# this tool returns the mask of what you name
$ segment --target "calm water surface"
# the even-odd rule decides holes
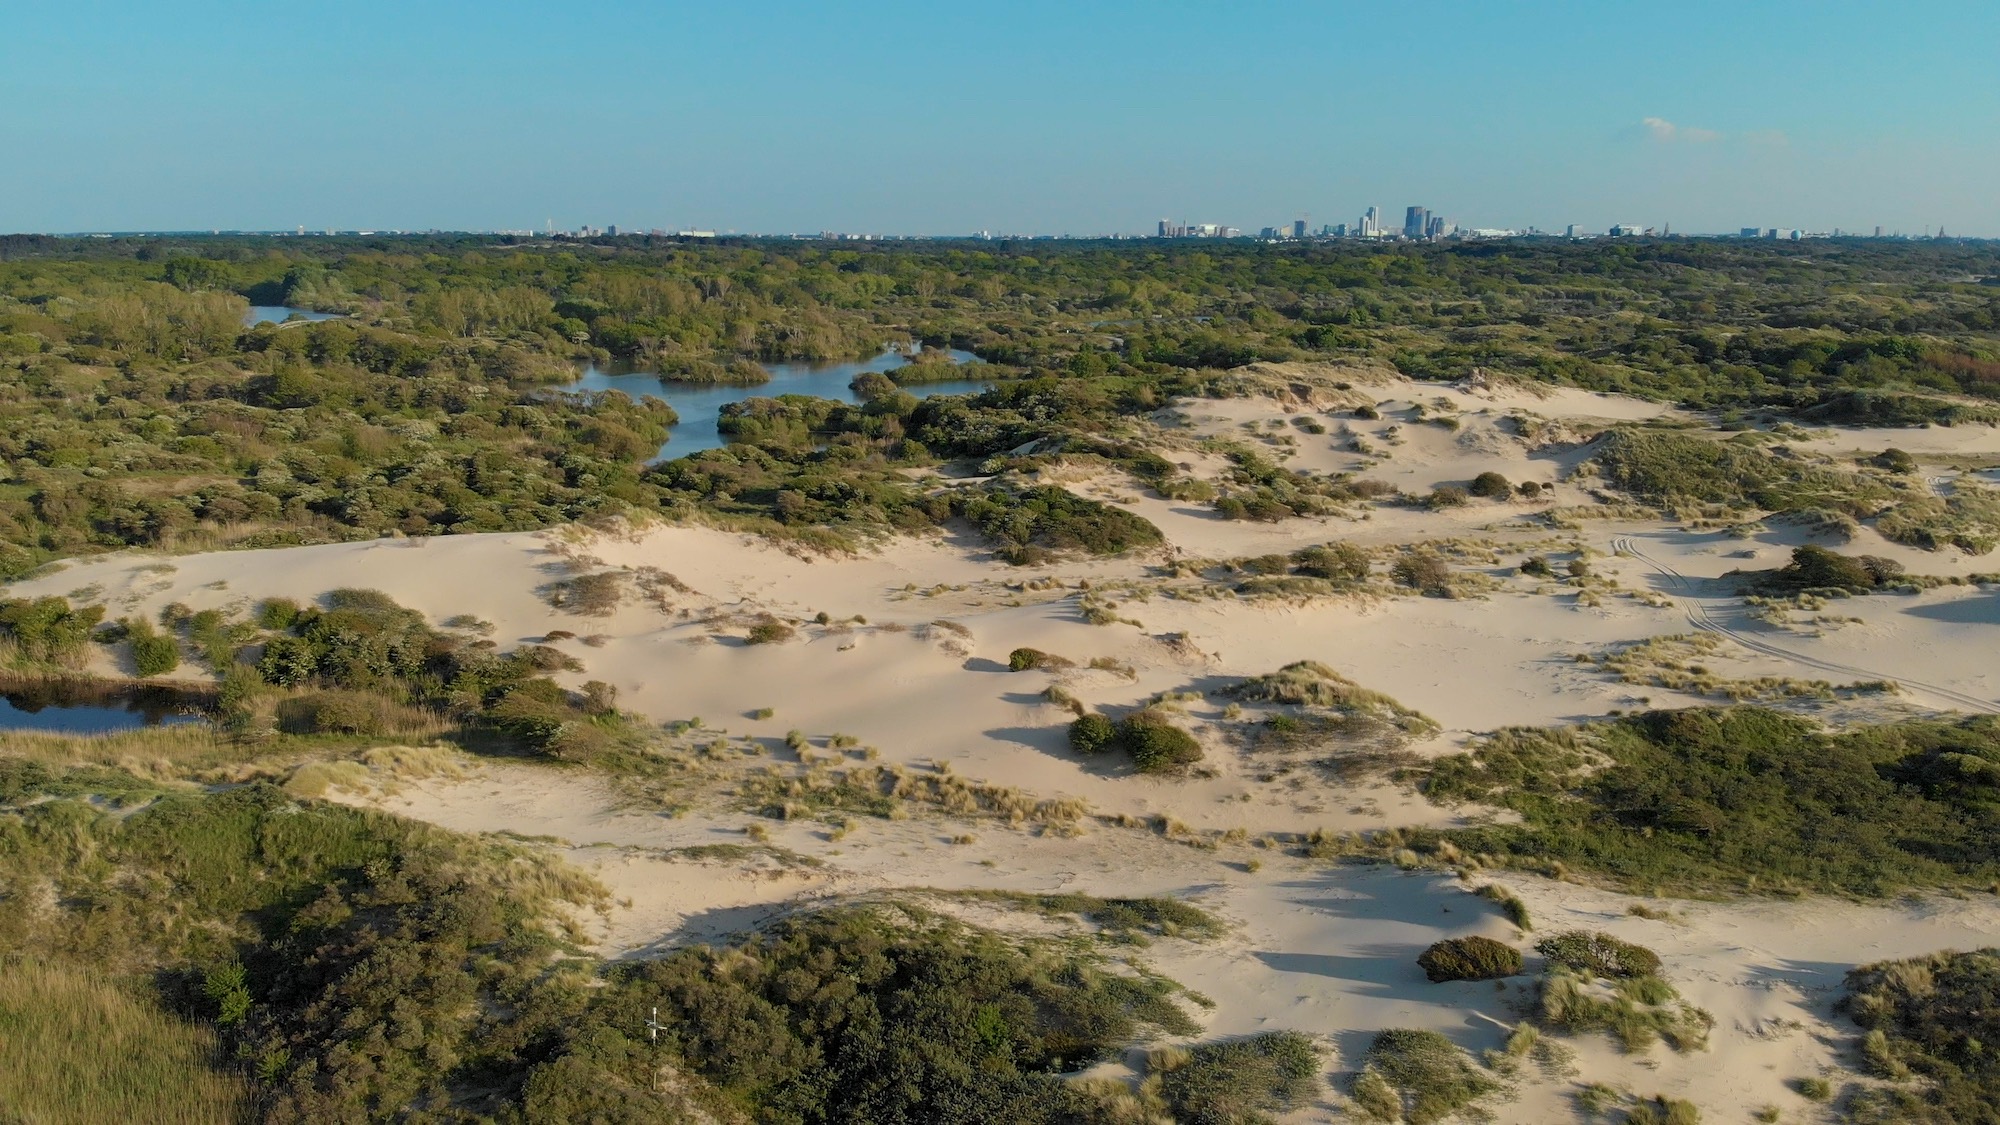
[[[281,306],[251,306],[245,317],[245,326],[250,327],[263,323],[282,323],[296,314],[307,321],[321,321],[340,318],[340,314],[334,314]]]
[[[895,350],[865,360],[834,363],[784,363],[763,365],[772,377],[768,383],[752,386],[722,386],[671,382],[651,373],[614,374],[590,365],[578,381],[561,389],[572,391],[618,390],[632,396],[663,400],[673,407],[680,419],[656,459],[666,459],[726,445],[716,425],[722,405],[751,398],[799,394],[852,403],[859,401],[847,385],[861,372],[886,372],[911,361]],[[909,385],[903,389],[916,397],[978,393],[991,388],[993,383],[981,379]],[[969,352],[952,350],[948,354],[955,364],[977,359]]]
[[[141,687],[126,689],[81,688],[71,685],[46,685],[0,693],[0,729],[83,735],[103,734],[148,727],[206,722],[184,694],[169,689]]]

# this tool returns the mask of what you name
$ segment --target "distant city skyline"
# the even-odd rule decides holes
[[[2000,6],[1952,0],[1597,5],[1574,0],[1490,4],[1416,0],[1395,12],[1341,3],[903,3],[707,5],[580,0],[558,12],[519,0],[355,1],[296,20],[223,0],[80,0],[10,10],[0,63],[0,231],[395,229],[532,230],[583,225],[755,232],[1151,234],[1160,215],[1254,231],[1296,224],[1357,226],[1371,198],[1392,230],[1412,199],[1466,229],[1604,230],[1627,221],[1713,235],[1760,228],[2000,235],[2000,84],[1990,80],[1990,44],[2000,40]]]

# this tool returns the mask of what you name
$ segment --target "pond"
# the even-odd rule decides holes
[[[341,314],[335,314],[284,306],[258,306],[252,305],[245,316],[244,323],[246,327],[252,327],[264,323],[281,324],[295,316],[307,321],[321,321],[341,318]]]
[[[767,383],[752,386],[695,384],[664,380],[652,372],[616,373],[589,366],[578,381],[561,389],[569,391],[619,390],[631,396],[663,400],[672,406],[681,420],[671,429],[669,442],[657,453],[656,461],[720,447],[726,443],[716,426],[720,410],[726,404],[751,398],[798,394],[854,403],[859,401],[847,384],[864,371],[886,372],[911,362],[905,354],[892,350],[866,360],[829,363],[783,363],[763,365],[772,377]],[[993,387],[991,381],[967,380],[913,384],[902,389],[916,397],[978,393]],[[954,364],[976,360],[971,353],[954,349],[947,353]]]
[[[18,686],[0,693],[0,731],[10,730],[80,735],[104,734],[149,727],[206,722],[193,699],[185,692],[154,686],[123,687],[72,683],[50,683]]]

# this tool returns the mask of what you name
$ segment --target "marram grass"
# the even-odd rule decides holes
[[[0,961],[0,1099],[0,1112],[7,1120],[49,1125],[140,1122],[195,1125],[246,1120],[247,1088],[239,1078],[217,1067],[217,1044],[211,1029],[181,1021],[92,972],[40,961]]]

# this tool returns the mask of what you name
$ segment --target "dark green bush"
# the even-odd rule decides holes
[[[1918,464],[1913,456],[1906,451],[1892,447],[1884,450],[1872,459],[1875,466],[1897,473],[1912,473],[1917,470]]]
[[[1011,651],[1008,660],[1009,671],[1017,672],[1029,670],[1051,668],[1059,659],[1034,648],[1022,647]],[[1061,661],[1065,666],[1068,661]]]
[[[1523,822],[1435,833],[1465,851],[1502,853],[1533,864],[1563,863],[1632,886],[1695,891],[1720,887],[1767,892],[1800,890],[1877,895],[1912,885],[1984,885],[2000,878],[2000,811],[1981,779],[2000,758],[2000,717],[1982,716],[1950,722],[1908,721],[1827,732],[1795,716],[1753,706],[1644,713],[1578,731],[1507,730],[1487,740],[1474,753],[1439,759],[1423,786],[1434,801],[1478,800],[1518,811]]]
[[[1007,561],[1022,565],[1044,561],[1063,553],[1110,555],[1163,542],[1159,530],[1143,517],[1074,494],[1055,486],[1043,486],[1017,491],[993,487],[953,498],[953,510],[1000,546],[1000,553]]]
[[[1537,942],[1535,949],[1552,963],[1596,978],[1620,980],[1657,976],[1662,966],[1659,956],[1645,947],[1629,943],[1605,933],[1576,930],[1552,935]]]
[[[1164,716],[1152,711],[1139,711],[1119,722],[1119,740],[1140,771],[1151,773],[1168,772],[1201,760],[1203,755],[1199,742],[1188,732],[1171,724]]]
[[[103,606],[72,607],[66,598],[59,597],[0,600],[0,636],[11,639],[28,660],[69,667],[81,664],[95,629],[106,613]]]
[[[1117,747],[1119,736],[1118,727],[1107,717],[1095,712],[1081,716],[1071,723],[1068,729],[1069,742],[1072,749],[1079,753],[1094,754]]]
[[[1477,475],[1470,483],[1467,490],[1471,496],[1492,499],[1510,499],[1513,493],[1513,486],[1505,476],[1495,471],[1486,471]]]
[[[1945,953],[1862,966],[1849,972],[1840,1008],[1868,1032],[1862,1048],[1877,1076],[1898,1080],[1915,1074],[1926,1080],[1925,1087],[1894,1099],[1878,1092],[1869,1106],[1882,1114],[1868,1119],[1951,1122],[1992,1122],[2000,1103],[2000,1058],[1990,1046],[2000,1040],[2000,948]]]
[[[131,630],[130,640],[135,669],[139,677],[151,677],[175,671],[180,662],[180,648],[177,640],[171,635],[156,633],[136,619],[127,626]]]
[[[258,603],[257,625],[268,630],[288,630],[298,622],[302,611],[298,603],[289,598],[270,598]]]
[[[1505,943],[1474,935],[1461,938],[1442,940],[1430,946],[1416,959],[1432,983],[1454,981],[1482,981],[1517,975],[1522,969],[1522,954]]]
[[[1820,546],[1808,544],[1794,549],[1791,563],[1769,575],[1773,584],[1790,588],[1844,589],[1853,592],[1867,592],[1900,579],[1904,573],[1902,565],[1892,560],[1871,556],[1849,557]]]

